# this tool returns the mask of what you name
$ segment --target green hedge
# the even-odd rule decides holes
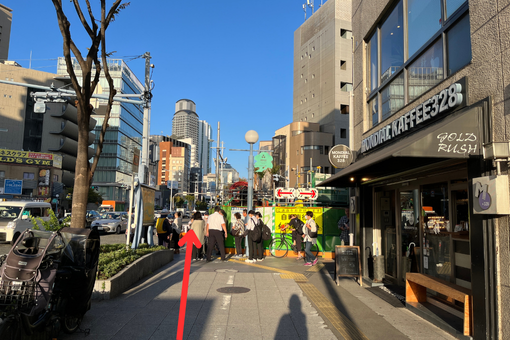
[[[103,280],[111,278],[125,267],[143,256],[153,252],[166,249],[165,247],[161,246],[150,247],[146,244],[141,244],[137,250],[127,249],[125,244],[104,244],[106,245],[101,245],[99,258],[97,279]]]

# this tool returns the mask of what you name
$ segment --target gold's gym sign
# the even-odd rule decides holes
[[[62,156],[48,153],[44,153],[25,151],[12,150],[0,149],[0,163],[5,163],[19,165],[44,166],[49,167],[62,168]]]

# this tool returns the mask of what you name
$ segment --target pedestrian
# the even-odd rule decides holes
[[[248,256],[249,256],[248,260],[246,260],[246,262],[251,263],[256,262],[256,257],[254,260],[254,253],[253,253],[256,247],[253,243],[253,232],[255,229],[257,223],[255,215],[255,211],[251,210],[247,213],[248,215],[248,220],[245,228],[248,236],[248,243],[251,244],[250,246],[246,245],[246,249],[249,250]]]
[[[303,229],[304,223],[299,219],[297,215],[291,213],[289,224],[281,228],[284,230],[287,228],[291,228],[292,234],[293,247],[297,255],[296,260],[300,260],[304,258],[301,253],[302,245],[302,241]]]
[[[256,227],[259,228],[260,232],[260,236],[261,237],[256,240],[255,240],[256,250],[253,255],[258,254],[257,261],[263,261],[264,259],[263,247],[262,232],[263,222],[262,215],[258,210],[255,214],[257,220],[256,221]]]
[[[204,243],[205,227],[205,223],[200,212],[195,212],[193,216],[193,221],[191,225],[190,229],[193,230],[196,235],[198,240],[202,243],[202,247],[198,248],[194,244],[193,247],[192,254],[192,258],[194,261],[199,260],[203,260],[203,255],[202,255],[204,247],[203,248]]]
[[[220,213],[220,207],[216,206],[213,214],[208,217],[206,228],[206,235],[209,239],[208,238],[207,257],[207,261],[210,262],[211,260],[211,254],[213,249],[215,245],[217,245],[221,255],[221,260],[225,262],[225,253],[224,236],[226,239],[227,235],[226,225],[223,217]],[[223,234],[221,233],[223,229]]]
[[[235,220],[232,224],[232,234],[234,237],[235,241],[236,253],[235,257],[241,257],[243,256],[242,251],[242,242],[244,237],[245,231],[245,224],[239,212],[234,213]]]
[[[244,257],[248,257],[249,251],[249,236],[246,232],[245,241],[245,252],[243,256]],[[248,213],[247,209],[243,209],[242,213],[245,225],[245,230],[248,222]]]
[[[305,251],[306,261],[305,266],[312,266],[318,263],[318,258],[314,256],[311,251],[311,247],[317,243],[317,226],[313,218],[313,211],[307,211],[305,217],[306,221],[305,226],[303,229],[304,233],[303,235],[305,243]],[[315,233],[315,237],[312,237],[312,233]]]
[[[160,218],[157,219],[156,226],[156,230],[158,238],[158,244],[159,246],[163,246],[168,249],[170,245],[169,238],[170,233],[169,232],[171,228],[171,224],[167,218],[168,214],[167,212],[162,212]]]
[[[342,216],[338,222],[338,227],[340,231],[340,238],[343,242],[343,245],[349,245],[350,241],[349,236],[349,218],[345,215],[343,216]]]
[[[206,235],[204,235],[203,256],[205,260],[208,248],[208,236]],[[209,212],[206,210],[202,216],[203,220],[204,220],[204,224],[207,225],[209,216]]]
[[[180,218],[181,212],[176,212],[174,215],[174,219],[171,225],[170,236],[170,247],[174,250],[174,254],[179,254],[180,252],[180,247],[178,243],[179,242],[182,224],[182,220]]]

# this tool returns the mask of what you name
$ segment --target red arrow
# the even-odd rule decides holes
[[[316,191],[313,191],[309,192],[300,192],[301,195],[311,195],[311,198],[314,198],[316,195]]]
[[[278,189],[277,192],[277,196],[280,197],[281,197],[282,193],[283,194],[291,195],[293,193],[291,192],[284,192],[280,189]]]
[[[185,235],[178,243],[181,248],[185,244],[187,244],[185,257],[185,261],[183,278],[179,316],[178,322],[177,335],[176,340],[183,340],[183,334],[185,317],[187,298],[188,289],[190,272],[191,259],[193,244],[198,248],[202,247],[201,243],[198,239],[194,231],[190,229]]]

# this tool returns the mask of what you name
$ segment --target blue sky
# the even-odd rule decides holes
[[[243,135],[252,128],[259,133],[259,140],[269,140],[277,129],[290,123],[292,119],[293,63],[293,33],[304,21],[303,0],[280,0],[269,2],[258,2],[242,0],[213,1],[207,0],[183,1],[147,1],[132,1],[130,5],[107,30],[107,51],[116,51],[113,57],[123,57],[140,55],[149,50],[155,67],[153,77],[155,84],[151,120],[151,134],[162,134],[171,135],[171,122],[177,100],[184,98],[193,100],[196,104],[199,117],[212,125],[215,140],[217,121],[221,124],[221,139],[225,144],[225,156],[242,177],[247,177],[248,152],[231,152],[227,149],[249,149]],[[0,0],[2,4],[12,9],[13,19],[10,42],[9,59],[17,61],[24,67],[29,67],[29,58],[32,51],[32,68],[56,74],[56,58],[62,55],[62,38],[58,27],[55,10],[51,1]],[[69,1],[62,1],[71,23],[72,33],[80,50],[85,51],[89,43]],[[144,66],[143,58],[127,63],[143,82]]]

